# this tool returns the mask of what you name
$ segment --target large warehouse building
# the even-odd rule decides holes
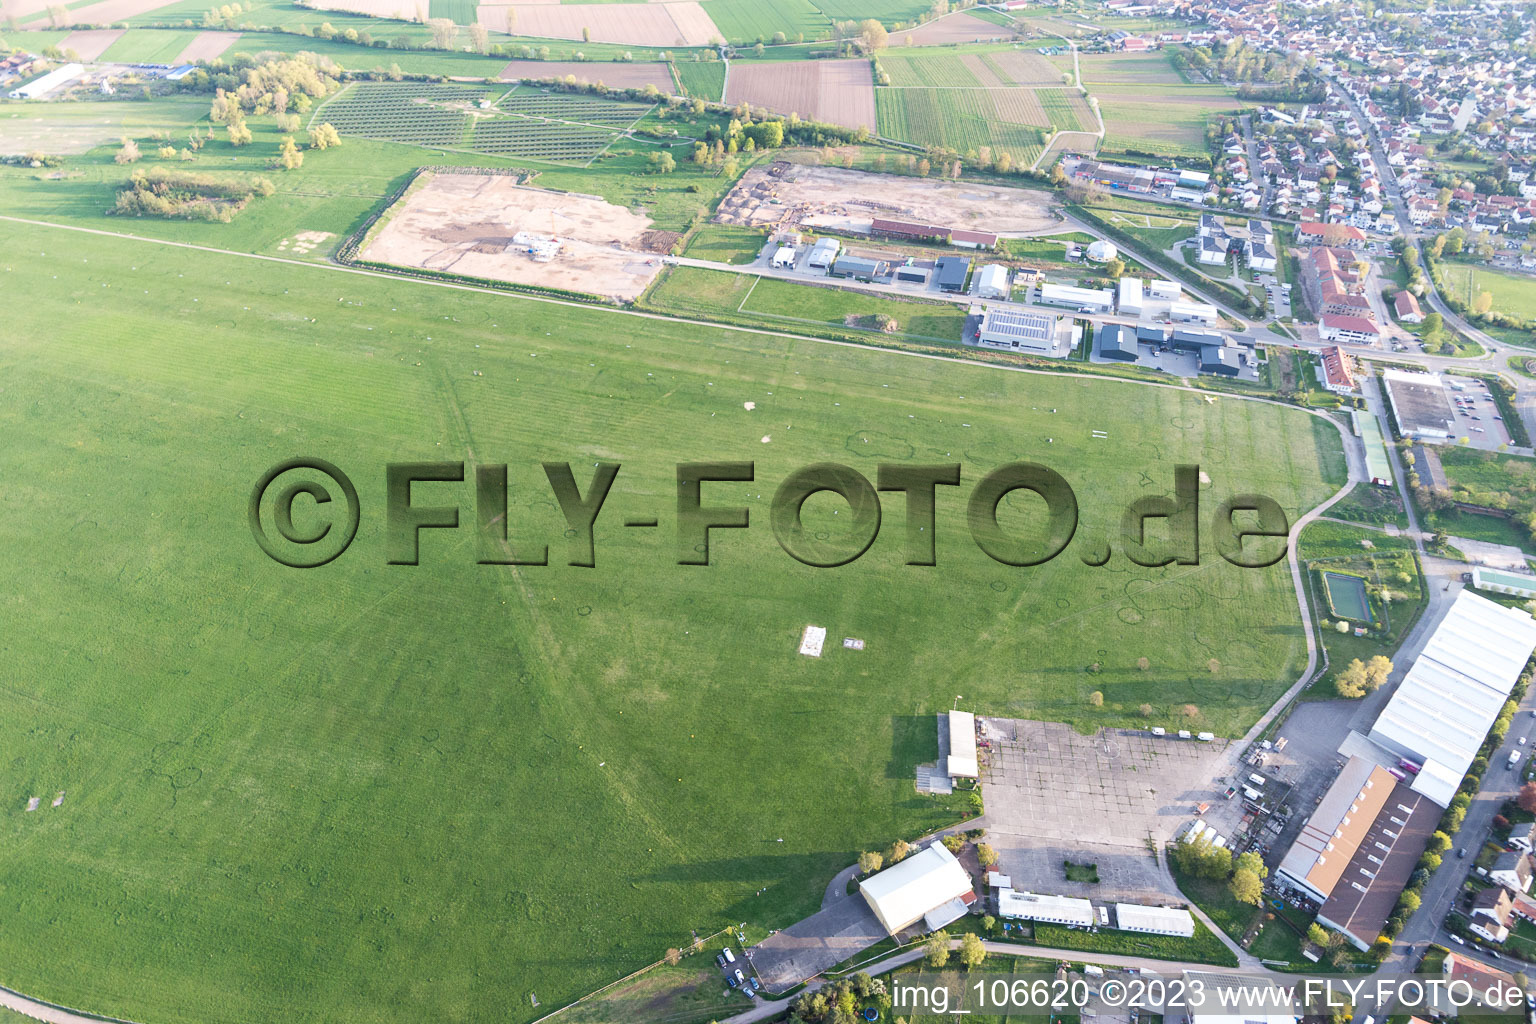
[[[1443,807],[1449,804],[1536,645],[1536,622],[1529,614],[1507,608],[1468,591],[1461,592],[1369,732],[1371,742],[1420,767],[1412,779],[1412,789]]]
[[[1049,283],[1041,285],[1040,300],[1044,304],[1071,306],[1101,311],[1108,311],[1115,305],[1115,291],[1107,289],[1088,289],[1072,286]]]
[[[860,891],[881,924],[892,936],[922,921],[926,930],[935,930],[961,918],[976,898],[969,875],[950,851],[937,841],[921,851],[876,874],[860,883]]]
[[[1441,815],[1441,808],[1400,781],[1385,768],[1361,757],[1351,757],[1317,806],[1279,866],[1276,878],[1322,904],[1317,920],[1343,933],[1357,948],[1366,949],[1378,938]]]
[[[1400,431],[1404,437],[1430,441],[1443,441],[1451,438],[1456,428],[1454,410],[1439,375],[1386,368],[1381,373]]]
[[[1065,331],[1060,318],[1047,314],[1006,309],[987,309],[983,315],[977,333],[977,341],[984,346],[1039,355],[1065,356],[1076,333],[1076,327],[1068,320]]]

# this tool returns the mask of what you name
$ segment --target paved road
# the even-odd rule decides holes
[[[1007,943],[987,940],[983,944],[990,954],[1033,957],[1053,961],[1089,962],[1111,967],[1128,968],[1166,974],[1186,971],[1210,972],[1221,970],[1208,964],[1196,964],[1125,955],[1096,953]],[[788,1002],[760,1000],[756,1006],[724,1020],[721,1024],[750,1024],[769,1019],[788,1010]],[[878,976],[921,959],[924,955],[924,948],[919,944],[865,969],[872,976]],[[1269,977],[1281,984],[1294,984],[1296,976],[1270,971],[1254,962],[1256,966],[1242,968],[1247,972]],[[807,985],[806,991],[816,991],[830,982],[823,980]],[[958,949],[961,940],[955,939],[950,942],[951,949]]]

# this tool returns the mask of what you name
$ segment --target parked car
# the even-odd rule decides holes
[[[745,980],[743,972],[739,967],[734,970],[733,977],[737,983],[743,983]]]
[[[1465,859],[1467,855],[1467,852],[1465,848],[1457,849],[1457,857],[1460,859]]]
[[[736,958],[735,958],[733,953],[729,947],[725,947],[722,951],[722,955],[724,958],[725,963],[734,963]]]
[[[1454,942],[1461,945],[1466,945],[1465,940],[1461,936],[1457,935],[1452,935],[1451,937]]]

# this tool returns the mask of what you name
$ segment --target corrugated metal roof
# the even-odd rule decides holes
[[[970,877],[953,855],[938,841],[860,883],[861,890],[889,930],[898,930],[921,918],[930,911],[972,891]]]
[[[1374,742],[1425,764],[1412,788],[1443,806],[1449,802],[1536,645],[1536,619],[1463,590],[1373,725],[1369,735]]]

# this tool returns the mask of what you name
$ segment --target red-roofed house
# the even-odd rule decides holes
[[[1337,345],[1320,351],[1320,356],[1324,385],[1328,390],[1341,394],[1353,393],[1355,385],[1348,358]]]
[[[1342,245],[1352,247],[1363,245],[1366,240],[1364,233],[1358,229],[1344,224],[1326,224],[1304,223],[1298,226],[1298,240],[1311,244]]]
[[[1330,314],[1324,314],[1321,319],[1319,336],[1322,341],[1373,344],[1378,342],[1380,333],[1376,324],[1364,317]]]
[[[1513,1006],[1516,1001],[1524,1003],[1524,999],[1512,975],[1453,952],[1446,956],[1442,969],[1448,981],[1464,983],[1470,990],[1475,1000],[1491,1008]],[[1501,1000],[1496,997],[1501,992],[1507,992],[1512,998]]]
[[[1394,297],[1394,310],[1399,321],[1406,323],[1423,323],[1424,317],[1416,298],[1412,293],[1406,290],[1399,290]]]

